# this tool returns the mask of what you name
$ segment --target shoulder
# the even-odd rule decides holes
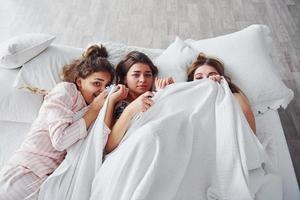
[[[58,83],[45,97],[45,101],[51,99],[62,99],[66,98],[70,100],[73,97],[78,95],[79,91],[77,89],[76,85],[74,83],[66,82],[60,82],[62,83]]]
[[[60,92],[64,92],[71,93],[78,92],[76,85],[74,83],[66,82],[60,82],[62,83],[58,83],[50,92],[51,93]]]
[[[244,111],[251,111],[251,107],[249,102],[247,98],[244,94],[239,92],[240,93],[233,93],[233,94],[235,98],[239,103],[243,110]]]
[[[235,98],[240,100],[244,100],[245,96],[241,93],[240,92],[236,93],[233,93],[233,94]]]

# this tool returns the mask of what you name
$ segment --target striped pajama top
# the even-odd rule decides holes
[[[66,154],[66,149],[79,140],[87,136],[87,129],[85,121],[82,117],[76,120],[74,116],[83,109],[87,110],[87,105],[83,97],[74,83],[62,82],[52,89],[50,93],[46,95],[43,103],[40,109],[38,117],[33,123],[30,130],[20,148],[17,150],[9,161],[9,163],[23,166],[30,169],[34,173],[41,178],[52,173],[64,159]],[[110,130],[105,125],[104,133],[107,139]]]

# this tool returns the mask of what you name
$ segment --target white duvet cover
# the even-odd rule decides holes
[[[251,130],[238,104],[235,100],[226,82],[219,84],[208,79],[191,83],[181,83],[173,85],[157,93],[154,98],[155,105],[146,112],[140,115],[137,120],[133,122],[124,139],[117,149],[108,155],[93,182],[91,200],[100,199],[119,200],[156,199],[170,200],[179,199],[222,199],[239,200],[253,199],[256,195],[256,199],[282,199],[282,192],[280,179],[269,173],[274,171],[269,164],[260,144]]]
[[[85,140],[74,145],[68,153],[67,158],[59,167],[46,181],[41,188],[40,199],[70,199],[74,200],[81,199],[106,199],[110,200],[135,199],[227,199],[234,200],[253,199],[256,195],[256,199],[282,199],[282,188],[280,180],[273,175],[274,171],[270,165],[260,144],[252,132],[238,104],[235,100],[226,82],[219,84],[208,79],[190,83],[180,83],[172,85],[157,93],[154,98],[155,105],[146,112],[138,115],[131,125],[119,147],[107,156],[103,164],[99,163],[103,146],[101,136],[101,123],[96,122],[92,130],[98,129],[98,131],[92,131]]]

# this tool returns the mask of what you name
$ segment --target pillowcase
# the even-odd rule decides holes
[[[16,78],[14,85],[15,88],[28,90],[34,93],[41,94],[43,95],[53,88],[57,83],[61,82],[61,78],[62,70],[63,66],[67,64],[72,62],[73,60],[78,58],[82,55],[83,49],[60,45],[51,45],[44,51],[39,55],[33,59],[23,65]]]
[[[47,35],[49,34],[43,34],[37,33],[35,34],[26,34],[12,38],[0,44],[0,67],[12,69],[20,67],[26,62],[28,61],[37,55],[41,52],[48,47],[55,38],[55,36]]]
[[[19,71],[19,69],[4,69],[0,68],[0,120],[18,122],[30,123],[35,120],[38,114],[41,105],[43,101],[43,97],[13,88],[13,83],[17,74]]]
[[[176,83],[177,82],[183,82],[187,80],[187,69],[189,65],[197,55],[197,52],[194,50],[178,37],[176,37],[175,41],[158,57],[154,60],[154,64],[158,67],[159,71],[158,77],[162,78],[172,76]]]
[[[204,52],[206,55],[218,57],[225,63],[225,72],[231,77],[233,82],[237,84],[247,96],[256,114],[257,113],[262,113],[270,109],[277,109],[281,106],[285,108],[292,99],[293,97],[293,91],[287,88],[275,72],[275,65],[272,60],[270,54],[271,44],[270,31],[268,27],[263,25],[252,25],[242,30],[234,33],[213,38],[195,41],[190,39],[184,41],[193,48],[197,53]]]
[[[51,45],[43,52],[41,54],[30,61],[24,64],[19,73],[15,81],[14,87],[16,88],[28,90],[34,93],[43,95],[53,88],[56,84],[62,81],[61,79],[62,69],[64,65],[73,62],[71,61],[78,58],[83,54],[84,49],[67,46],[59,45]],[[123,44],[111,42],[106,42],[102,43],[106,48],[109,55],[108,60],[115,66],[125,55],[131,51],[139,51],[143,52],[147,55],[152,59],[160,54],[163,51],[159,49],[149,49],[132,46],[127,46]]]
[[[134,51],[138,51],[143,53],[147,55],[152,61],[162,53],[164,51],[161,49],[146,48],[134,46],[128,46],[124,44],[108,41],[107,42],[103,42],[98,44],[103,44],[106,48],[109,54],[108,60],[115,66],[119,63],[121,59],[125,57],[129,52]]]

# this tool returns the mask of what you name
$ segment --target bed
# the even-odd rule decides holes
[[[185,73],[186,67],[199,52],[205,52],[220,57],[228,67],[228,71],[233,79],[246,93],[254,111],[257,125],[257,137],[262,144],[272,163],[276,168],[283,181],[283,199],[289,200],[300,199],[299,189],[282,127],[277,110],[280,106],[285,108],[293,97],[293,93],[277,78],[275,74],[265,78],[263,74],[270,73],[270,58],[268,46],[270,40],[268,28],[262,25],[254,25],[238,32],[214,38],[198,41],[189,39],[184,41],[178,38],[165,50],[159,49],[151,49],[136,47],[132,47],[112,42],[102,42],[109,51],[111,63],[115,64],[129,51],[136,50],[144,52],[159,66],[160,76],[173,76],[177,82],[184,81],[186,77]],[[43,100],[43,96],[57,83],[60,82],[59,72],[64,64],[81,55],[83,49],[59,45],[50,45],[55,37],[47,35],[34,36],[34,42],[38,43],[32,51],[18,59],[9,57],[2,60],[0,71],[1,96],[0,103],[1,110],[0,117],[0,139],[1,143],[0,150],[0,167],[5,163],[22,142],[38,112]],[[256,69],[251,60],[259,60],[262,65],[267,67]],[[262,77],[254,77],[252,72],[260,72]],[[247,73],[247,77],[241,78],[241,74]],[[255,78],[255,83],[252,85],[248,84]],[[269,86],[265,83],[270,81],[273,85]],[[243,64],[244,68],[235,67]],[[230,52],[225,50],[231,48]]]
[[[257,128],[257,132],[264,134],[258,136],[263,144],[267,145],[266,148],[272,160],[278,168],[278,170],[283,177],[284,185],[284,199],[299,199],[299,193],[298,186],[293,167],[287,146],[284,134],[279,117],[277,111],[270,110],[262,115],[256,116]],[[26,134],[30,128],[30,123],[25,123],[4,121],[0,121],[0,126],[1,132],[0,139],[1,143],[0,150],[0,167],[5,163],[22,142]],[[272,141],[268,139],[268,138],[272,138]],[[264,143],[269,142],[268,145]]]

